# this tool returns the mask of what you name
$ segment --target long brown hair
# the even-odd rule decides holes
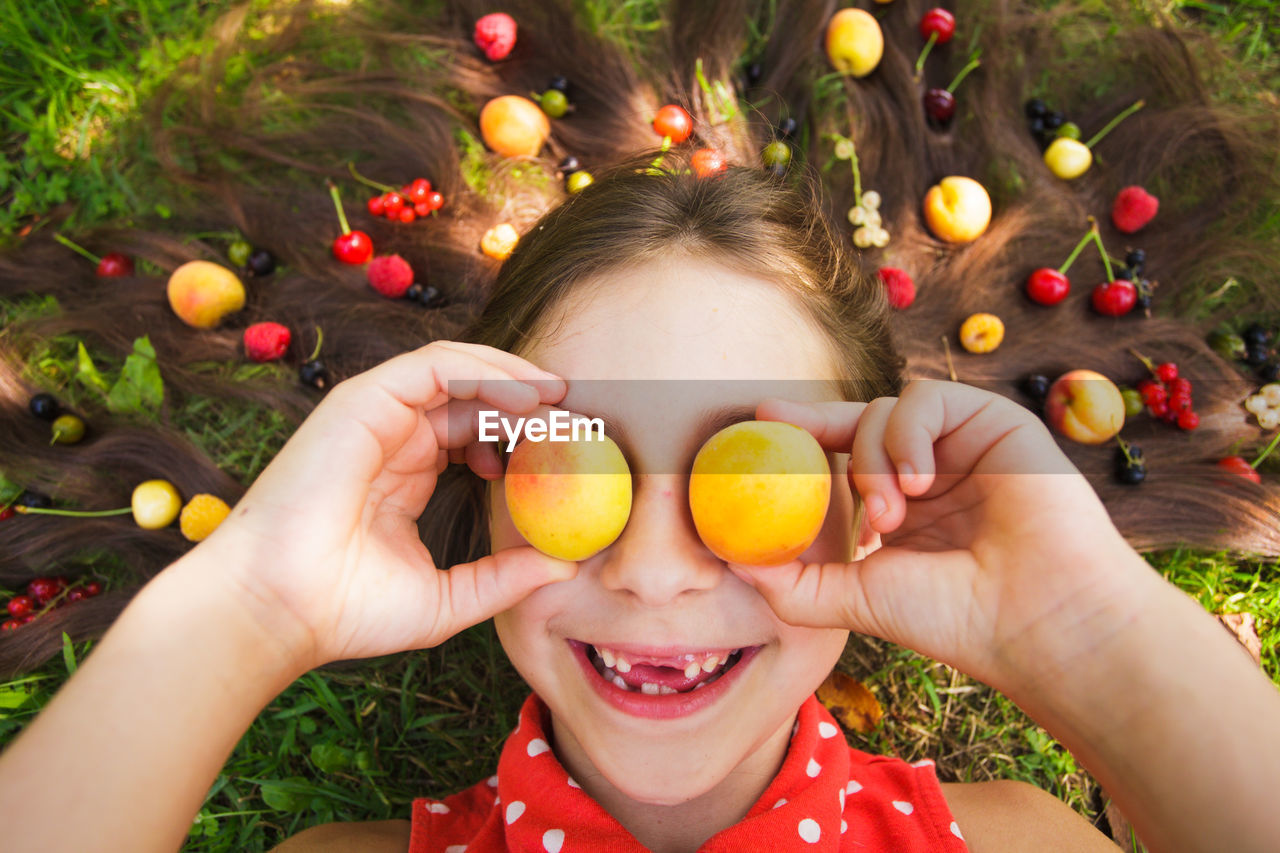
[[[40,230],[0,261],[0,299],[54,295],[62,309],[7,327],[0,381],[0,472],[76,507],[125,506],[132,484],[157,475],[173,480],[184,495],[210,490],[233,502],[254,470],[224,472],[173,418],[184,400],[266,405],[295,424],[319,399],[282,371],[249,382],[207,365],[238,360],[241,329],[258,320],[284,321],[298,335],[288,365],[304,360],[317,325],[324,329],[324,358],[336,381],[432,339],[461,336],[514,348],[562,292],[591,271],[590,258],[634,258],[686,239],[724,263],[800,269],[813,283],[801,297],[850,361],[849,377],[876,377],[853,395],[891,391],[899,373],[894,348],[906,356],[906,376],[947,376],[941,337],[949,335],[956,373],[1032,405],[1017,388],[1022,375],[1088,367],[1130,384],[1144,374],[1128,347],[1178,364],[1194,381],[1201,428],[1187,434],[1140,417],[1124,434],[1145,448],[1150,480],[1138,489],[1112,483],[1110,450],[1068,446],[1130,541],[1140,549],[1189,544],[1280,554],[1277,489],[1216,473],[1215,458],[1261,437],[1238,404],[1254,384],[1206,346],[1203,335],[1240,301],[1201,317],[1195,295],[1227,279],[1263,281],[1278,247],[1255,227],[1261,202],[1275,197],[1274,110],[1212,102],[1203,73],[1219,61],[1208,42],[1146,25],[1100,40],[1102,24],[1064,9],[1047,14],[1002,0],[966,10],[960,36],[932,53],[922,82],[912,72],[922,0],[903,0],[878,10],[887,43],[881,67],[862,82],[832,75],[818,45],[834,2],[670,3],[651,19],[586,26],[569,1],[504,3],[521,25],[512,57],[490,64],[470,44],[470,27],[488,5],[459,1],[428,19],[409,2],[380,4],[376,21],[347,8],[329,44],[310,36],[325,14],[307,2],[282,18],[254,64],[231,61],[252,42],[240,36],[244,7],[222,20],[220,46],[156,93],[143,129],[183,205],[171,221],[82,236],[91,248],[132,253],[160,272],[103,282]],[[0,673],[29,669],[56,651],[62,630],[76,639],[100,634],[139,585],[190,546],[173,530],[142,532],[126,518],[85,521],[28,517],[0,523],[0,582],[15,588],[34,576],[117,560],[135,581],[0,636]],[[25,412],[30,395],[70,381],[22,371],[41,340],[74,335],[102,358],[122,360],[142,333],[156,346],[168,396],[158,422],[114,416],[92,399],[81,406],[93,432],[80,446],[49,448],[46,427]],[[432,221],[402,227],[366,217],[349,190],[347,210],[383,254],[399,253],[449,301],[435,310],[384,299],[368,288],[361,270],[335,263],[327,248],[337,230],[323,179],[351,184],[346,163],[394,186],[423,174],[445,194],[447,205]],[[1076,291],[1054,310],[1027,303],[1019,286],[1031,269],[1061,263],[1091,214],[1100,217],[1109,249],[1141,245],[1158,286],[1153,318],[1100,319],[1087,311],[1087,286],[1102,279],[1101,264],[1084,256],[1071,271]],[[195,332],[175,319],[164,301],[165,272],[194,257],[223,260],[224,242],[173,236],[231,228],[278,255],[284,268],[269,279],[250,280],[247,308],[219,330]],[[569,77],[575,113],[554,123],[553,139],[539,159],[506,162],[477,147],[476,113],[494,95],[541,90],[554,73]],[[1046,94],[1089,133],[1138,96],[1149,104],[1098,145],[1094,169],[1069,185],[1047,174],[1020,108],[1031,93]],[[666,102],[682,103],[695,116],[696,136],[682,150],[714,144],[737,168],[716,184],[680,175],[637,177],[633,157],[653,157],[652,114]],[[929,236],[917,214],[925,189],[948,173],[975,176],[991,190],[997,214],[988,233],[970,246],[952,247]],[[853,179],[843,161],[828,169],[831,132],[855,139],[864,187],[880,191],[891,243],[885,251],[852,249],[844,214],[853,202]],[[453,535],[436,555],[444,564],[473,554],[485,541],[476,492],[459,481],[429,507],[429,543],[446,527]],[[981,47],[983,66],[963,84],[955,127],[944,133],[927,128],[919,100],[925,85],[945,85],[972,47]],[[1112,195],[1135,182],[1162,196],[1161,214],[1142,234],[1127,239],[1104,224]],[[1001,315],[1009,333],[996,354],[968,356],[953,345],[960,320],[977,309]],[[784,118],[798,119],[794,164],[785,179],[760,174],[760,152]],[[920,289],[916,304],[888,319],[874,273],[883,264],[907,269]],[[476,249],[483,230],[503,220],[515,224],[525,241],[502,269]],[[568,203],[555,164],[571,153],[601,180]],[[699,59],[703,75],[741,98],[733,116],[706,95],[695,74]],[[1251,289],[1254,308],[1274,308],[1275,294]],[[674,172],[685,163],[683,152],[665,161]],[[635,222],[612,215],[623,204]]]

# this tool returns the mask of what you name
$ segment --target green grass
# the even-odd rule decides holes
[[[490,625],[481,625],[432,650],[313,672],[289,687],[256,719],[217,778],[193,825],[187,849],[203,851],[263,850],[309,824],[404,817],[413,796],[445,796],[490,774],[526,690],[504,655]],[[68,230],[165,213],[149,151],[133,130],[137,111],[163,80],[187,72],[207,44],[211,26],[234,5],[232,0],[99,0],[40,4],[51,13],[33,16],[20,0],[0,0],[0,187],[0,234],[10,239],[70,204]],[[909,759],[934,757],[945,779],[1023,779],[1051,791],[1092,819],[1097,805],[1095,784],[1068,753],[1001,695],[944,665],[874,639],[853,638],[841,667],[868,684],[886,709],[885,723],[854,743]],[[1176,552],[1151,556],[1152,565],[1212,612],[1253,612],[1267,675],[1280,683],[1280,575],[1274,562],[1245,560],[1232,555]],[[1280,18],[1267,0],[1222,2],[1131,0],[1130,15],[1170,14],[1179,25],[1209,29],[1253,72],[1247,79],[1225,72],[1213,83],[1225,98],[1274,100],[1280,77]],[[259,406],[189,399],[176,401],[173,422],[226,472],[248,484],[285,440],[290,426],[278,412]],[[0,685],[0,744],[7,743],[50,699],[91,645],[85,642],[24,677]],[[656,0],[578,0],[582,20],[629,50],[638,62],[633,36],[660,28]],[[27,368],[68,389],[68,400],[91,393],[74,380],[74,340],[52,339],[31,351]],[[253,0],[249,12],[250,43],[262,42],[271,28],[271,10],[290,5]],[[207,369],[243,380],[272,381],[274,368],[212,363]],[[265,56],[250,51],[231,60],[228,98]],[[357,61],[329,31],[311,33],[335,64]],[[108,558],[86,555],[86,562],[110,587],[128,576]],[[0,306],[0,323],[50,309],[49,305]],[[832,77],[815,92],[818,105],[835,103],[839,82]],[[468,180],[488,182],[478,157],[463,160]],[[1280,233],[1280,213],[1258,224],[1262,232]],[[1115,6],[1096,0],[1089,8],[1106,15]],[[121,365],[98,364],[109,375]]]

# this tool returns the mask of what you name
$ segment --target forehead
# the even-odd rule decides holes
[[[569,380],[569,390],[562,407],[605,419],[629,432],[627,424],[670,437],[703,431],[710,423],[751,419],[755,404],[769,396],[803,400],[839,399],[835,364],[826,338],[788,289],[771,280],[735,271],[713,261],[680,254],[621,269],[581,283],[546,323],[547,333],[523,356]]]

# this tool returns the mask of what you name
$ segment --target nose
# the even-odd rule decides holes
[[[606,552],[600,568],[599,580],[606,589],[629,593],[646,606],[659,607],[671,604],[685,593],[710,590],[719,584],[727,570],[722,562],[706,548],[697,535],[688,504],[688,478],[677,475],[642,475],[636,478],[637,486],[630,517],[622,534]]]

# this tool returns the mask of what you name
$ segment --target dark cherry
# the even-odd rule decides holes
[[[956,110],[956,99],[953,93],[945,89],[939,88],[930,88],[924,93],[923,103],[927,118],[934,127],[946,127],[951,122]]]
[[[299,370],[299,378],[302,383],[323,391],[329,385],[329,376],[326,366],[318,359],[303,363]]]
[[[29,410],[35,417],[48,421],[52,421],[58,417],[60,410],[59,404],[53,395],[46,393],[40,393],[33,396],[29,402]]]

